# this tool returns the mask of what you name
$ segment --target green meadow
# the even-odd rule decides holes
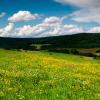
[[[100,100],[100,60],[96,60],[92,58],[74,55],[69,54],[57,53],[42,51],[26,51],[8,50],[0,49],[0,100]]]

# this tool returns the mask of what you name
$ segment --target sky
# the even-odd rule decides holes
[[[66,35],[74,34],[79,33],[84,33],[82,32],[89,33],[100,33],[100,0],[0,0],[0,37],[19,37],[23,38],[30,37],[45,37],[49,36]]]

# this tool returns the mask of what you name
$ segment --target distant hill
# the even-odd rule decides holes
[[[57,36],[48,37],[38,38],[14,38],[0,37],[0,48],[11,49],[32,49],[32,46],[31,45],[35,46],[33,45],[36,44],[41,44],[42,48],[43,49],[58,48],[100,48],[100,34],[98,33],[82,33],[78,34],[71,35]]]

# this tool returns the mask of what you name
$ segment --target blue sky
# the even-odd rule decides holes
[[[61,35],[78,33],[85,32],[100,32],[100,13],[100,0],[58,0],[0,0],[0,36],[4,36],[23,37],[31,37],[44,36]],[[28,30],[30,31],[25,31]]]
[[[58,3],[53,1],[54,0],[9,0],[11,1],[7,0],[1,0],[0,3],[0,12],[1,12],[3,11],[8,13],[9,15],[14,13],[20,10],[28,10],[34,13],[34,12],[37,13],[41,13],[49,15],[57,15],[55,14],[60,15],[72,12],[72,11],[76,8],[72,6],[72,7],[68,5],[66,6],[62,6],[62,5]]]

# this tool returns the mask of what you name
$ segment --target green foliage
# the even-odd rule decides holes
[[[0,100],[99,100],[100,98],[100,61],[79,56],[76,56],[68,54],[57,53],[40,51],[24,51],[24,50],[20,52],[18,51],[6,50],[0,49]]]

